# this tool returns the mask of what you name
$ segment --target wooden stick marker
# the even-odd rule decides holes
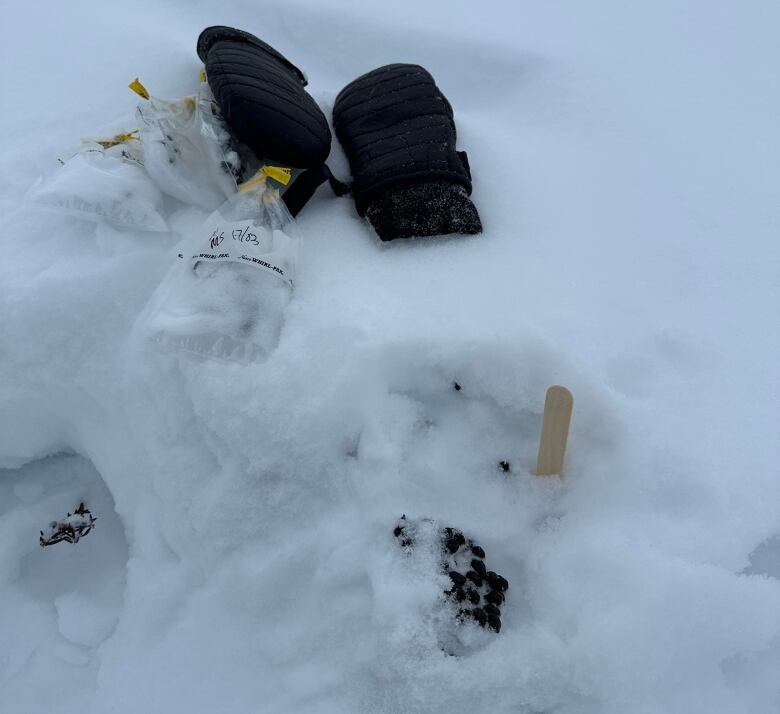
[[[549,475],[562,474],[571,418],[573,407],[573,397],[570,391],[562,386],[554,385],[547,390],[544,409],[543,420],[536,471],[537,475]]]

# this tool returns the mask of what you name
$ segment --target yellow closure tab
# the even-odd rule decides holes
[[[292,177],[292,169],[285,167],[265,165],[260,168],[259,173],[260,173],[273,179],[279,183],[285,186],[289,183]]]
[[[239,191],[245,191],[260,186],[265,185],[267,177],[271,179],[284,186],[288,185],[292,179],[292,169],[285,167],[269,165],[263,165],[252,178],[239,185]]]
[[[95,143],[99,144],[103,149],[107,149],[117,145],[126,143],[131,140],[138,138],[138,130],[136,129],[129,132],[119,134],[110,139],[95,139]]]
[[[266,181],[266,177],[259,170],[256,175],[250,179],[240,184],[238,187],[241,192],[249,190],[255,187],[264,186]]]
[[[149,100],[150,98],[150,94],[144,86],[137,77],[127,86],[132,90],[144,99]]]
[[[200,71],[199,74],[199,81],[202,83],[206,82],[206,71],[204,66]]]

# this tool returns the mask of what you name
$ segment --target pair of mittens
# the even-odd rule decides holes
[[[358,213],[368,219],[382,241],[419,236],[480,233],[482,227],[478,213],[470,198],[472,183],[467,155],[456,150],[456,130],[451,106],[427,70],[415,64],[392,64],[373,70],[350,83],[338,94],[333,111],[333,125],[350,163],[353,175],[352,193]],[[238,139],[262,159],[294,170],[292,183],[281,188],[282,197],[294,217],[321,183],[328,179],[335,193],[342,194],[346,188],[335,180],[325,163],[330,152],[331,134],[323,112],[305,89],[307,82],[304,73],[272,47],[249,33],[220,25],[205,29],[198,38],[197,53],[205,65],[208,82],[222,115]]]

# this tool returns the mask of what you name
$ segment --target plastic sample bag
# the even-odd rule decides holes
[[[200,87],[196,99],[199,128],[209,167],[215,182],[222,186],[225,191],[230,191],[229,196],[236,191],[238,185],[254,176],[262,164],[251,149],[236,138],[223,116],[203,73],[201,79]],[[229,176],[231,180],[227,181],[224,176]]]
[[[146,169],[161,191],[185,203],[212,210],[237,191],[237,183],[243,179],[243,172],[250,161],[249,151],[238,145],[222,119],[208,85],[202,81],[198,94],[169,102],[152,96],[136,79],[130,86],[143,98],[137,109],[140,139],[143,146]]]
[[[178,260],[160,284],[137,323],[136,333],[162,351],[179,351],[245,363],[267,357],[277,346],[284,319],[284,311],[291,297],[295,273],[299,240],[295,235],[295,224],[276,190],[269,188],[263,175],[257,180],[250,181],[207,219],[198,233],[178,246]]]
[[[145,171],[141,142],[130,133],[109,140],[84,142],[54,173],[37,181],[27,193],[26,202],[50,210],[84,219],[105,223],[121,228],[145,231],[167,231],[168,227],[160,212],[164,197]]]

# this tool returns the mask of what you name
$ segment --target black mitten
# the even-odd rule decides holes
[[[294,216],[320,184],[328,178],[335,191],[341,192],[325,163],[330,151],[331,135],[326,117],[314,100],[304,89],[307,83],[304,73],[272,47],[249,33],[225,26],[213,26],[205,29],[198,38],[197,51],[206,68],[207,81],[223,116],[237,138],[251,149],[258,158],[286,167],[303,170],[295,172],[295,180],[283,193],[283,199]]]
[[[472,189],[470,169],[465,152],[456,152],[456,131],[451,106],[428,71],[419,65],[393,64],[376,69],[354,80],[339,93],[333,109],[334,128],[350,162],[354,179],[352,191],[358,213],[368,218],[382,240],[455,233],[474,234],[481,232],[482,228],[478,212],[469,197]]]

